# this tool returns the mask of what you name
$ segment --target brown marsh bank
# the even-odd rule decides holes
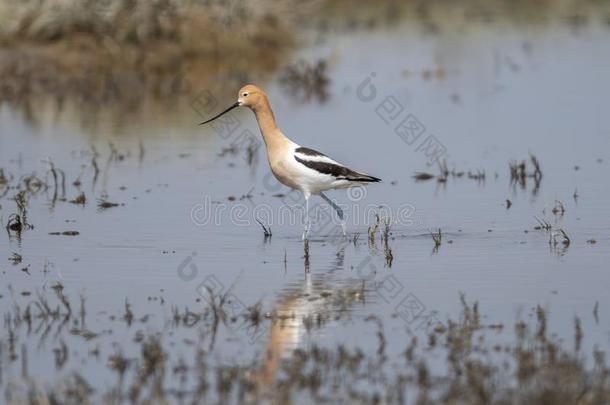
[[[138,110],[145,101],[151,99],[166,106],[173,104],[178,97],[191,94],[216,85],[221,77],[225,83],[238,83],[250,77],[262,78],[277,69],[280,62],[294,48],[295,40],[290,28],[294,21],[308,15],[308,6],[298,7],[298,13],[288,4],[281,6],[269,1],[195,2],[175,0],[161,1],[63,1],[21,2],[8,0],[0,3],[0,100],[35,110],[40,107],[42,97],[58,104],[75,102],[93,108],[120,104],[120,110]]]
[[[87,115],[86,122],[112,120],[115,125],[121,125],[127,113],[135,115],[140,120],[163,113],[185,118],[183,110],[189,111],[193,100],[204,89],[220,94],[228,87],[238,87],[247,82],[268,83],[276,73],[294,95],[324,101],[328,96],[324,88],[313,89],[302,88],[302,77],[294,77],[296,67],[288,63],[301,48],[334,40],[337,33],[371,32],[381,29],[409,26],[413,33],[429,38],[442,38],[454,31],[463,35],[506,26],[541,32],[560,26],[577,33],[592,27],[610,28],[610,6],[605,2],[582,2],[558,0],[539,2],[509,2],[498,0],[482,4],[468,0],[449,3],[443,0],[426,2],[382,0],[368,3],[363,7],[350,7],[342,0],[285,1],[280,3],[266,0],[249,1],[233,0],[227,2],[174,0],[154,1],[45,0],[41,2],[6,0],[0,2],[0,102],[6,103],[23,112],[26,119],[37,121],[44,116],[53,116],[71,120],[77,115]],[[401,75],[442,80],[453,73],[443,66],[402,67]],[[311,63],[313,73],[336,62],[336,54]],[[519,71],[522,66],[509,55],[495,55],[511,71]],[[454,92],[452,99],[458,104],[461,96]],[[523,43],[529,53],[530,43]]]

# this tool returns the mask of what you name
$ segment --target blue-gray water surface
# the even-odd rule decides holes
[[[257,149],[251,163],[240,144],[251,132],[261,142],[253,113],[242,108],[233,113],[237,128],[230,134],[220,126],[199,126],[202,110],[193,107],[193,97],[176,100],[179,107],[166,114],[160,111],[115,123],[102,113],[93,125],[75,107],[57,113],[47,100],[35,104],[37,120],[7,105],[0,107],[0,167],[17,178],[33,173],[48,177],[49,159],[66,174],[66,200],[77,198],[80,189],[71,184],[78,178],[88,201],[83,206],[52,200],[51,189],[30,197],[28,221],[35,226],[19,239],[5,235],[0,240],[0,312],[9,313],[15,302],[23,306],[59,281],[75,305],[85,296],[90,329],[102,335],[90,341],[74,336],[65,337],[73,355],[63,373],[76,368],[105,387],[115,380],[104,364],[116,341],[131,348],[134,332],[166,332],[177,357],[191,352],[184,341],[196,337],[196,330],[170,330],[171,309],[198,308],[210,288],[231,292],[243,308],[261,302],[263,312],[293,315],[281,328],[265,321],[257,332],[221,328],[213,349],[219,360],[256,359],[268,348],[281,357],[294,348],[315,344],[331,346],[339,342],[372,350],[377,346],[376,327],[364,321],[371,313],[382,319],[390,353],[403,350],[409,335],[426,334],[421,315],[442,323],[460,311],[459,294],[478,303],[487,321],[511,325],[539,305],[550,310],[550,329],[564,340],[572,340],[575,315],[581,318],[587,347],[608,345],[610,206],[609,166],[610,134],[607,111],[610,29],[600,23],[576,29],[560,22],[537,25],[485,24],[432,34],[407,23],[367,30],[337,30],[307,42],[285,62],[328,60],[328,100],[304,99],[288,92],[275,72],[258,84],[267,91],[281,130],[295,142],[320,150],[351,167],[384,179],[364,190],[328,192],[347,212],[347,238],[339,237],[336,222],[322,211],[311,234],[307,269],[301,237],[302,199],[270,177],[264,146]],[[30,346],[29,372],[45,382],[54,382],[53,337],[43,342],[35,336],[24,340]],[[540,161],[542,178],[527,177],[524,184],[512,182],[508,163],[526,160],[528,173],[533,171],[530,153]],[[389,218],[392,225],[387,249],[382,241],[383,223],[372,245],[367,234],[377,212]],[[212,93],[220,102],[202,115],[212,114],[233,102],[238,87],[218,86]],[[445,181],[414,181],[415,172],[439,173],[438,155],[452,172]],[[110,319],[122,316],[127,299],[135,314],[151,316],[130,326]],[[3,228],[16,208],[11,189],[0,200]],[[538,219],[566,232],[571,242],[565,246],[561,235],[538,229]],[[302,320],[320,313],[332,315],[323,324],[309,328]],[[6,380],[19,378],[21,364],[8,365]],[[436,250],[430,232],[442,231],[442,244]],[[256,219],[271,227],[272,236],[266,239]],[[18,266],[7,260],[15,252],[24,257]],[[98,209],[97,198],[120,206]],[[93,146],[100,171],[94,183]],[[95,346],[104,354],[100,358],[87,355]],[[120,156],[110,159],[109,140]],[[49,234],[75,230],[76,236]],[[315,196],[311,206],[325,203]]]

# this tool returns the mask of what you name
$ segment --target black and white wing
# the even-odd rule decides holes
[[[381,179],[365,174],[357,172],[339,163],[320,152],[309,148],[299,146],[294,151],[294,157],[297,162],[321,174],[332,176],[337,180],[345,180],[350,182],[363,183],[380,182]]]

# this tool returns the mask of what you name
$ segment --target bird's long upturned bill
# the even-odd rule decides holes
[[[230,111],[235,108],[240,106],[240,104],[241,103],[237,102],[236,103],[232,105],[228,108],[222,112],[215,116],[199,124],[199,125],[203,125],[208,123],[216,119]]]

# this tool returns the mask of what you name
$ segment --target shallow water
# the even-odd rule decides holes
[[[610,93],[608,27],[598,23],[577,29],[561,23],[524,27],[508,24],[479,24],[458,32],[427,33],[407,22],[387,28],[332,31],[293,54],[294,61],[328,59],[330,83],[326,102],[305,101],[288,93],[276,76],[264,84],[283,132],[294,141],[322,151],[359,170],[383,178],[384,182],[362,190],[329,192],[347,211],[348,238],[337,237],[337,223],[324,216],[311,232],[307,268],[301,236],[301,199],[271,178],[262,146],[250,165],[243,150],[224,153],[245,129],[259,137],[253,114],[240,110],[233,115],[240,123],[233,134],[199,125],[203,92],[181,101],[179,112],[121,125],[84,125],[80,119],[43,114],[35,123],[5,104],[0,111],[0,166],[16,178],[34,172],[43,178],[48,169],[47,156],[66,173],[66,199],[79,195],[72,183],[80,175],[87,202],[83,207],[60,201],[53,204],[51,190],[30,197],[28,221],[36,227],[1,242],[1,256],[24,255],[21,265],[2,260],[0,309],[7,314],[16,301],[23,307],[57,282],[64,284],[64,293],[76,303],[80,294],[86,298],[90,329],[103,334],[89,342],[77,336],[64,336],[75,356],[62,372],[75,368],[108,386],[114,380],[104,361],[116,341],[129,349],[135,331],[166,331],[177,357],[188,352],[184,339],[195,339],[197,331],[170,328],[172,308],[196,308],[206,296],[205,285],[222,294],[230,289],[239,309],[261,302],[263,312],[297,316],[280,327],[263,320],[259,331],[222,327],[211,349],[222,360],[260,359],[265,349],[280,357],[292,349],[315,344],[331,346],[341,341],[371,351],[377,347],[376,327],[364,321],[371,313],[382,319],[390,353],[402,351],[409,335],[427,333],[426,321],[441,322],[460,312],[459,293],[479,302],[490,322],[512,324],[516,319],[530,317],[537,304],[550,309],[551,329],[562,339],[571,340],[575,316],[582,318],[586,347],[608,344],[608,314],[610,215],[608,176],[610,127],[605,118],[606,95]],[[422,144],[437,141],[450,170],[486,173],[483,181],[449,175],[447,182],[416,182],[411,176],[420,171],[439,173]],[[29,373],[52,382],[53,354],[38,338],[23,331],[20,341],[29,347]],[[510,182],[509,161],[528,160],[530,152],[540,160],[543,176],[537,189],[532,178],[524,187]],[[378,210],[394,220],[388,244],[394,258],[389,267],[379,232],[372,247],[366,234]],[[410,114],[426,129],[411,145],[394,132],[396,125]],[[549,232],[534,229],[537,216],[566,231],[572,243],[549,245]],[[127,299],[137,315],[150,314],[150,319],[126,327],[120,319]],[[0,201],[3,225],[15,210],[11,189]],[[204,115],[218,111],[238,89],[228,87],[215,108],[203,111]],[[444,239],[436,251],[429,231],[441,228]],[[98,151],[99,176],[94,182],[91,145]],[[95,200],[102,197],[121,206],[99,210]],[[7,367],[5,379],[18,378],[21,364]],[[266,239],[254,217],[271,226],[272,236]],[[557,199],[566,207],[563,215],[551,213]],[[123,157],[110,160],[109,140]],[[101,359],[88,356],[93,347],[100,347]],[[325,318],[308,328],[303,319]],[[50,233],[77,230],[77,237]],[[314,213],[323,200],[313,199]]]

